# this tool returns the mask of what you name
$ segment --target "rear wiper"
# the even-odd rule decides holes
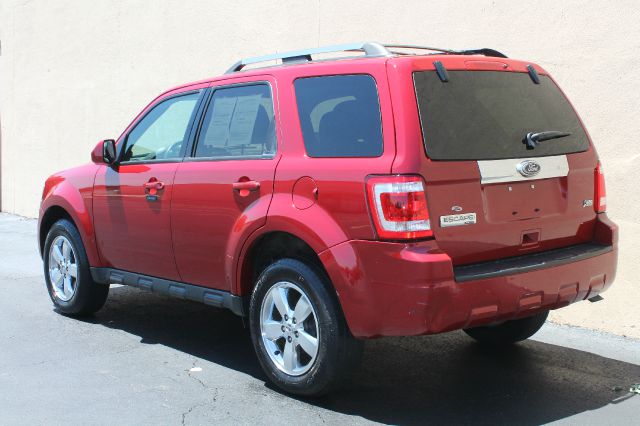
[[[523,141],[527,146],[527,149],[533,149],[537,146],[539,142],[570,136],[572,134],[569,132],[553,131],[544,131],[542,132],[536,132],[538,133],[530,132],[528,133]]]

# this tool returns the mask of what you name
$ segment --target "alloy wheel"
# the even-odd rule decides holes
[[[78,283],[78,268],[77,257],[70,241],[64,235],[59,235],[52,241],[49,251],[49,276],[52,287],[56,297],[62,301],[67,302],[74,296]]]
[[[291,376],[299,376],[310,370],[316,359],[319,347],[320,333],[316,312],[308,298],[302,290],[294,284],[289,282],[279,282],[271,287],[263,300],[261,308],[260,325],[262,340],[266,350],[271,360],[278,369]]]

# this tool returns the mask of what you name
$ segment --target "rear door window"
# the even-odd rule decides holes
[[[448,71],[450,81],[442,82],[434,71],[420,71],[413,75],[426,153],[432,160],[485,160],[559,155],[585,151],[590,147],[587,136],[575,112],[563,94],[548,76],[540,75],[540,84],[534,84],[527,73],[484,71]],[[570,132],[570,136],[540,142],[534,149],[528,149],[524,141],[527,133],[545,131]]]
[[[301,127],[306,150],[309,157],[379,157],[383,151],[382,129],[378,96],[375,80],[370,75],[339,75],[335,76],[309,77],[297,79],[294,84]]]
[[[195,152],[195,157],[250,158],[273,157],[276,150],[276,133],[273,104],[270,86],[266,84],[252,84],[216,89],[207,108]]]

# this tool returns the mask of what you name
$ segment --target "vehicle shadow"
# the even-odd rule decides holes
[[[622,394],[613,391],[612,387],[627,385],[640,377],[640,366],[623,362],[568,348],[532,341],[501,349],[483,348],[461,332],[433,336],[376,339],[367,342],[362,365],[345,387],[321,399],[301,399],[309,404],[383,423],[405,424],[445,423],[504,424],[543,424],[607,405]],[[161,344],[252,376],[262,381],[266,380],[255,357],[248,333],[240,318],[227,311],[151,294],[127,287],[112,288],[106,307],[87,321],[140,336],[142,343]]]

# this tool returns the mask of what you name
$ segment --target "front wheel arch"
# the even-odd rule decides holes
[[[79,316],[90,315],[102,308],[107,298],[109,290],[109,285],[101,284],[94,281],[90,271],[90,266],[80,232],[72,221],[63,218],[55,221],[48,231],[45,241],[43,253],[43,266],[46,286],[53,304],[59,312],[68,315]],[[50,269],[52,259],[51,250],[55,241],[59,238],[63,238],[63,244],[70,244],[68,253],[75,261],[75,275],[69,274],[76,279],[74,286],[70,280],[69,285],[73,289],[69,298],[61,298],[55,287],[59,287],[60,270],[63,270],[66,276],[70,270],[68,261],[66,267],[63,266],[63,260],[58,260],[59,266]],[[52,270],[58,269],[58,284],[54,286]],[[71,259],[65,255],[65,260]],[[59,259],[62,255],[58,254]]]
[[[41,256],[44,256],[44,246],[49,231],[54,224],[61,219],[65,219],[70,222],[78,229],[77,225],[69,213],[62,207],[57,205],[53,205],[46,210],[40,221],[38,242]]]

